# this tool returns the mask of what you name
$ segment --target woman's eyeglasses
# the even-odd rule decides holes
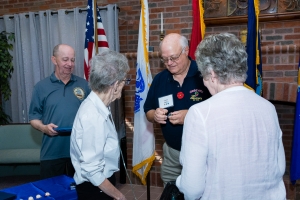
[[[125,85],[129,85],[131,80],[130,78],[125,78],[127,79],[121,80],[125,82]]]

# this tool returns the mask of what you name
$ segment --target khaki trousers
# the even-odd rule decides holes
[[[181,174],[182,168],[181,163],[180,165],[179,159],[180,151],[174,149],[170,147],[165,143],[163,145],[163,157],[164,155],[163,161],[161,167],[161,179],[162,179],[164,183],[164,187],[169,181],[176,181],[176,178]]]

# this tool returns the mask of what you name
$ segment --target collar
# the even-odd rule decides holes
[[[228,88],[221,91],[218,93],[227,92],[236,91],[247,90],[252,91],[244,86],[234,86],[229,88]]]
[[[53,82],[59,82],[60,81],[55,75],[55,71],[51,74],[50,78],[51,82],[55,83]],[[69,81],[69,82],[73,82],[77,81],[76,76],[75,77],[72,73],[71,76],[71,77]]]
[[[187,77],[192,77],[196,75],[198,72],[199,74],[198,67],[195,61],[191,59],[192,58],[188,56],[189,60],[190,60],[190,64],[188,72],[186,76]],[[170,81],[174,81],[173,76],[170,72],[166,69],[168,72],[168,80]]]
[[[110,111],[108,108],[99,97],[94,91],[91,91],[89,95],[89,97],[91,100],[95,105],[99,113],[107,120],[109,119],[109,116],[111,112]]]

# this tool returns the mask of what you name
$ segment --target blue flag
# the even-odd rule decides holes
[[[252,90],[261,96],[262,94],[262,67],[261,56],[260,37],[258,25],[259,5],[259,0],[255,0],[251,1],[248,1],[248,16],[247,37],[247,47],[246,47],[248,55],[247,63],[248,67],[247,76],[248,74],[245,84],[246,87]]]
[[[299,68],[300,70],[300,59],[299,57],[298,76],[298,87],[297,94],[296,107],[294,125],[294,134],[293,139],[292,154],[290,170],[290,177],[292,184],[295,184],[298,178],[299,180],[300,178],[300,77],[300,73]]]

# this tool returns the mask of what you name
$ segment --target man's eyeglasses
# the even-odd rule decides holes
[[[121,80],[125,82],[125,85],[129,85],[131,80],[130,78],[125,78],[127,79]]]
[[[169,60],[172,62],[176,62],[178,60],[182,53],[185,48],[183,48],[181,52],[178,56],[172,56],[168,58],[162,58],[160,59],[162,63],[166,64],[167,62],[168,64]]]

